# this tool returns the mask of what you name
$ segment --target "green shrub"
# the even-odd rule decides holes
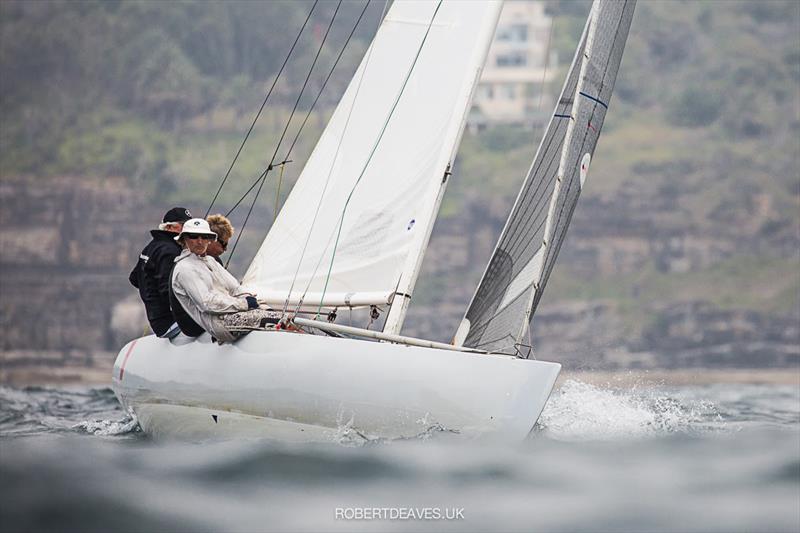
[[[668,105],[668,120],[675,125],[687,127],[700,127],[710,125],[716,121],[722,111],[722,102],[718,95],[708,90],[689,87],[682,92]]]

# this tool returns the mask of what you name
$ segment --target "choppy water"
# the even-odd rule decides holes
[[[569,380],[553,395],[534,434],[524,443],[511,446],[465,442],[444,431],[431,431],[412,441],[372,442],[343,431],[341,441],[323,445],[290,445],[254,440],[219,443],[164,443],[151,441],[139,431],[135,420],[123,412],[109,389],[0,388],[0,531],[463,531],[800,531],[800,390],[792,386],[719,385],[700,387],[599,387]],[[455,515],[454,521],[411,518],[416,514],[429,517]],[[354,520],[358,513],[395,519]]]

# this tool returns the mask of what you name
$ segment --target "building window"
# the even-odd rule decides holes
[[[494,89],[492,85],[481,83],[483,84],[479,84],[477,93],[479,98],[486,100],[492,100],[494,97]]]
[[[527,57],[526,52],[516,51],[514,52],[509,52],[496,55],[496,66],[500,67],[517,66],[527,66]]]
[[[514,84],[502,84],[500,87],[503,98],[510,100],[514,100],[516,97],[516,88]]]
[[[505,25],[498,27],[496,39],[498,41],[523,43],[528,41],[528,26],[525,24],[511,24],[509,25]]]

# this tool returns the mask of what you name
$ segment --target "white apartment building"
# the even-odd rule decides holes
[[[517,124],[532,127],[546,121],[553,106],[553,97],[547,90],[543,91],[552,80],[557,69],[557,55],[551,48],[552,18],[545,13],[544,2],[531,0],[506,0],[475,96],[467,125],[472,130],[479,130],[493,124]]]

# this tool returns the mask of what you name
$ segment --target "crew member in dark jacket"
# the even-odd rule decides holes
[[[151,230],[152,240],[142,251],[136,265],[128,277],[131,284],[139,290],[140,296],[145,305],[148,320],[153,331],[160,337],[170,337],[180,332],[170,309],[169,288],[171,271],[175,259],[182,251],[181,246],[173,238],[182,231],[184,222],[192,218],[190,212],[182,207],[174,207],[165,214],[161,223],[156,230]]]

